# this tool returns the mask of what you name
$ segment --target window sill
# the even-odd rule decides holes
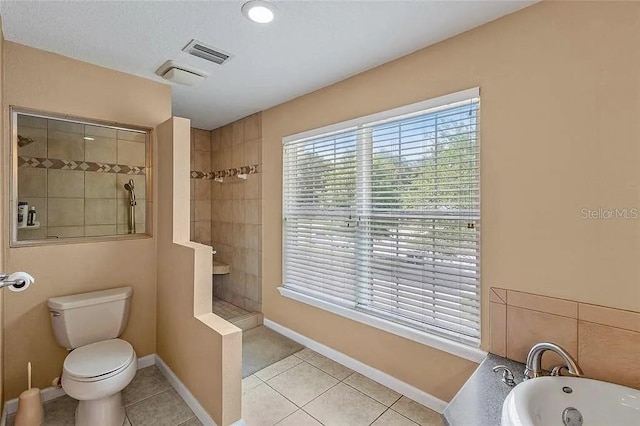
[[[487,352],[434,335],[418,331],[405,326],[330,303],[322,301],[282,287],[278,287],[278,290],[282,296],[325,310],[330,312],[379,329],[428,346],[474,362],[479,363],[487,356]]]

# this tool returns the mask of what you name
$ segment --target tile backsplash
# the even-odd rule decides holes
[[[129,233],[129,193],[123,186],[130,179],[134,179],[137,202],[136,215],[136,233],[145,233],[147,203],[146,190],[147,147],[145,133],[18,114],[18,133],[23,139],[23,143],[18,145],[18,201],[23,201],[36,208],[39,229],[18,229],[18,241],[124,234]]]
[[[530,348],[536,343],[543,341],[550,341],[561,346],[575,358],[587,377],[603,380],[640,389],[640,368],[637,363],[640,358],[640,313],[568,300],[497,288],[490,288],[490,352],[524,363]],[[543,356],[543,367],[548,369],[561,363],[560,358],[548,352]]]

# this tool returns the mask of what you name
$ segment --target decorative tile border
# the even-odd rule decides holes
[[[41,158],[18,156],[18,167],[54,169],[61,170],[74,170],[91,171],[105,173],[116,173],[134,175],[145,175],[146,172],[145,167],[125,165],[91,162],[68,160]]]
[[[211,180],[223,178],[228,177],[234,177],[240,174],[244,174],[247,175],[259,173],[259,165],[254,165],[244,166],[237,168],[233,168],[217,171],[211,172],[195,171],[191,171],[190,176],[194,179],[200,179]]]

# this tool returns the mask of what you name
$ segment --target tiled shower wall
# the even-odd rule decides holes
[[[18,149],[19,162],[18,175],[18,201],[25,201],[36,208],[40,229],[19,229],[18,240],[111,235],[128,233],[129,194],[123,186],[130,179],[134,179],[138,205],[136,212],[137,233],[145,233],[146,183],[144,174],[116,173],[115,165],[130,166],[127,170],[136,168],[144,171],[146,159],[145,134],[123,131],[104,127],[19,115],[18,120],[18,134],[35,141]]]
[[[211,235],[212,187],[212,181],[208,179],[191,178],[191,240],[197,242],[208,245],[212,245]],[[193,128],[191,128],[191,171],[199,171],[208,172],[212,171],[211,166],[211,134],[209,131]]]
[[[212,180],[211,240],[217,252],[216,260],[230,264],[230,275],[214,275],[214,292],[216,296],[247,310],[262,312],[262,283],[261,258],[262,242],[261,238],[262,222],[261,213],[262,191],[261,167],[262,159],[262,137],[261,112],[211,131],[211,165],[214,172],[246,166],[257,166],[257,173],[248,175],[246,181],[234,177],[224,178],[223,184]]]

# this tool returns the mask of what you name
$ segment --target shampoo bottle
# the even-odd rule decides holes
[[[28,208],[28,203],[26,202],[19,202],[18,205],[18,226],[20,227],[25,226],[27,222]]]
[[[28,226],[33,226],[35,225],[36,217],[36,210],[35,206],[31,206],[28,212],[27,225]]]

